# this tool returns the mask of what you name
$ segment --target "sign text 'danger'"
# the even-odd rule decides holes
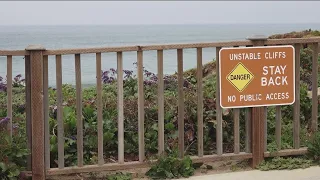
[[[220,49],[219,61],[220,79],[220,105],[225,108],[255,107],[260,106],[285,105],[294,103],[295,99],[295,84],[294,63],[295,58],[293,46],[269,46],[263,47],[227,48]]]

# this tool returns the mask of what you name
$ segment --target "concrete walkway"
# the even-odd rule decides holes
[[[270,171],[263,171],[255,170],[247,171],[235,172],[220,174],[207,175],[199,176],[193,176],[184,180],[320,180],[320,168],[319,166],[315,166],[305,169],[288,170]]]

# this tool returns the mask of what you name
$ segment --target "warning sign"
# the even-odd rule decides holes
[[[260,47],[230,48],[224,48],[219,51],[220,93],[220,103],[221,107],[226,108],[257,107],[262,106],[288,105],[294,103],[295,99],[295,86],[294,61],[295,59],[293,46],[264,46]]]
[[[251,72],[247,69],[245,67],[242,63],[239,63],[230,73],[227,77],[227,78],[232,85],[240,92],[243,91],[252,80],[254,77]]]

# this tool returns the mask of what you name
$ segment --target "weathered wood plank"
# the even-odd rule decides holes
[[[44,55],[46,56],[43,56],[43,97],[44,115],[44,123],[45,147],[45,161],[46,169],[50,169],[50,138],[49,119],[49,104],[48,85],[49,81],[48,76],[48,56]]]
[[[252,148],[251,144],[252,142],[251,139],[252,141],[251,135],[252,137],[252,130],[251,126],[252,128],[251,115],[251,108],[245,108],[245,131],[246,135],[245,140],[245,150],[247,153],[251,153],[251,146]]]
[[[100,166],[104,164],[103,151],[103,117],[102,113],[103,109],[102,98],[102,85],[101,60],[101,53],[96,53],[96,81],[97,85],[96,89],[97,95],[97,115],[98,135],[98,165],[100,165]]]
[[[203,91],[202,74],[203,76],[202,69],[202,48],[197,48],[197,111],[198,129],[198,138],[197,136],[198,142],[198,156],[201,157],[203,156]]]
[[[27,143],[27,147],[28,149],[32,149],[32,130],[31,103],[31,69],[30,56],[28,55],[29,56],[25,56],[25,75],[26,83],[25,81],[26,87],[25,86],[26,109],[26,125]],[[30,171],[31,171],[32,165],[32,160],[31,155],[30,153],[27,157],[27,170]]]
[[[240,152],[240,109],[234,109],[233,115],[234,123],[234,152],[235,154],[239,154]]]
[[[124,99],[123,90],[123,65],[122,52],[117,52],[117,74],[118,98],[118,160],[120,164],[123,164],[124,162],[124,116],[123,97]]]
[[[294,148],[296,149],[300,148],[300,56],[301,44],[295,44],[295,100],[293,114],[293,124],[294,124],[293,128],[294,144]]]
[[[62,70],[61,55],[56,55],[56,86],[57,106],[57,116],[58,136],[58,168],[64,168],[64,142],[65,144],[64,135],[64,131],[63,112],[62,103],[63,99],[62,94]]]
[[[219,70],[220,65],[219,60],[219,52],[221,48],[222,47],[217,47],[216,50],[216,73],[218,76],[217,75],[216,92],[216,113],[217,121],[216,138],[217,155],[222,155],[223,153],[223,141],[222,118],[222,110],[220,104],[220,81],[219,76],[220,68]]]
[[[276,106],[276,141],[278,149],[279,151],[281,148],[281,127],[282,129],[281,124],[281,106]]]
[[[143,51],[137,51],[137,56],[138,74],[137,78],[138,76],[138,125],[139,149],[139,161],[142,162],[144,161],[145,157],[145,153],[144,134],[144,118],[145,113],[144,108],[144,88],[143,81],[144,83],[143,66]]]
[[[312,132],[316,132],[318,129],[318,122],[317,124],[318,118],[318,79],[318,62],[319,52],[318,43],[314,43],[313,46],[313,50],[312,69],[312,117],[311,128]]]
[[[10,55],[8,56],[7,57],[7,117],[10,118],[9,121],[7,125],[7,129],[9,132],[10,137],[12,137],[12,130],[13,132],[12,121],[13,118],[12,113],[12,56]]]
[[[78,165],[79,167],[83,166],[83,128],[82,109],[82,92],[81,73],[81,63],[80,54],[75,54],[75,64],[76,84],[76,109],[77,117],[76,115],[77,121],[77,155],[78,161],[77,159]]]
[[[157,51],[158,65],[158,93],[157,91],[158,97],[158,149],[158,154],[161,155],[164,151],[164,110],[164,90],[163,71],[163,50],[159,50]]]
[[[184,100],[183,81],[183,49],[177,49],[177,53],[178,69],[178,129],[179,135],[178,139],[179,143],[179,156],[181,159],[184,155],[184,113]]]

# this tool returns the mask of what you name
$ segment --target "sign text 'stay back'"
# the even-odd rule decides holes
[[[219,58],[220,70],[220,105],[224,108],[249,107],[263,106],[282,105],[286,105],[294,103],[295,99],[295,83],[294,50],[293,46],[271,46],[267,47],[257,47],[235,48],[224,48],[220,50]]]

